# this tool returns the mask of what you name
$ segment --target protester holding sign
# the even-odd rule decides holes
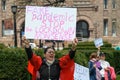
[[[29,44],[29,42],[24,36],[23,41],[24,45],[25,43],[25,49],[28,57],[29,63],[31,66],[32,64],[32,68],[31,72],[32,76],[32,80],[36,80],[37,71],[39,71],[40,75],[40,80],[59,80],[60,76],[61,78],[62,76],[60,72],[64,69],[65,70],[67,70],[63,68],[67,68],[67,69],[71,68],[71,65],[74,64],[73,58],[75,55],[76,50],[76,46],[78,42],[79,41],[75,38],[73,42],[72,47],[68,55],[66,55],[62,57],[58,60],[59,59],[55,59],[55,49],[52,47],[47,47],[44,51],[44,58],[40,58],[42,57],[36,55],[33,53],[31,48]],[[69,80],[73,80],[73,73],[72,74],[70,73],[66,74],[69,75]],[[73,71],[69,71],[69,72],[74,72],[73,68],[74,69],[73,67],[72,69],[69,69]],[[31,69],[29,65],[28,64],[29,69],[28,67],[29,71]],[[64,76],[64,80],[67,80],[66,76],[65,78]]]

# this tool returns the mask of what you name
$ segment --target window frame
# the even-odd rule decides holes
[[[112,36],[116,36],[116,19],[113,19],[112,22]]]
[[[108,9],[108,0],[104,0],[104,9]]]
[[[77,22],[77,27],[76,27],[76,37],[89,38],[90,37],[90,33],[89,33],[89,26],[88,23],[85,21],[84,20],[81,20]],[[86,26],[86,29],[85,28],[83,28],[83,26]],[[82,27],[80,27],[81,25]],[[86,35],[84,35],[86,33]],[[84,23],[86,23],[84,24]],[[87,32],[87,33],[86,32]]]
[[[104,19],[103,22],[103,36],[108,36],[108,19]]]
[[[6,10],[6,0],[1,0],[1,4],[2,10]]]
[[[115,9],[116,7],[116,1],[114,0],[112,0],[112,8]]]

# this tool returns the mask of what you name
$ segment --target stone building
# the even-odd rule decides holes
[[[118,45],[120,44],[120,14],[119,16],[120,10],[120,0],[0,0],[0,43],[4,43],[5,45],[9,45],[14,46],[14,25],[13,14],[11,11],[11,7],[12,5],[16,5],[17,6],[16,19],[16,25],[17,43],[18,47],[20,47],[22,43],[21,40],[23,32],[24,34],[25,16],[25,7],[26,5],[37,6],[43,6],[66,7],[77,8],[77,14],[76,31],[76,35],[80,41],[90,41],[95,39],[96,38],[103,38],[103,40],[107,41],[113,44],[113,46]],[[35,43],[39,45],[39,43],[44,43],[45,45],[45,41],[38,40],[34,40]],[[65,40],[65,44],[67,43]],[[59,2],[56,2],[57,1]]]

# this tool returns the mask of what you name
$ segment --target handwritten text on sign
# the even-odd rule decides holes
[[[89,77],[89,69],[86,67],[80,65],[76,63],[75,64],[74,76],[74,80],[90,80]]]
[[[25,24],[25,34],[27,38],[32,39],[40,39],[57,40],[73,40],[74,37],[75,39],[76,31],[76,8],[60,8],[48,7],[44,7],[30,6],[26,6],[26,16],[25,21],[26,19]]]
[[[103,41],[102,38],[97,38],[99,39],[95,39],[94,42],[94,43],[97,48],[103,45]]]

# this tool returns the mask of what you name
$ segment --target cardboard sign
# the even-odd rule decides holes
[[[97,48],[103,45],[103,41],[102,38],[97,38],[99,39],[95,39],[94,42],[94,43]]]
[[[89,69],[86,67],[80,65],[76,63],[75,64],[74,76],[74,80],[90,80],[89,77]]]
[[[73,40],[76,36],[76,16],[77,12],[76,8],[64,8],[48,7],[44,7],[30,6],[26,6],[26,10],[25,25],[25,34],[26,38],[31,39],[39,39],[56,40]]]

